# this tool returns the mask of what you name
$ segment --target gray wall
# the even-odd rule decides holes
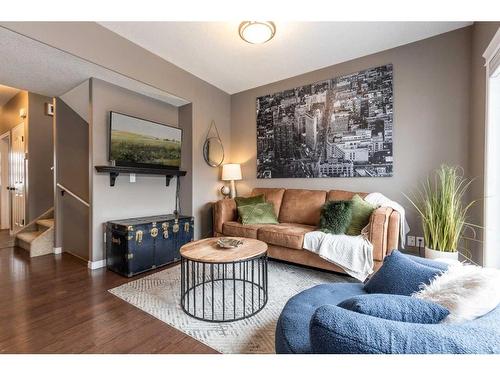
[[[468,144],[469,102],[472,31],[469,27],[336,65],[236,94],[231,97],[232,149],[231,162],[242,163],[243,180],[237,183],[238,192],[245,195],[254,187],[275,187],[321,189],[341,189],[370,192],[378,191],[399,202],[407,208],[409,221],[413,234],[421,234],[420,224],[415,213],[401,193],[411,193],[429,173],[443,163],[468,167]],[[394,176],[389,178],[329,178],[307,179],[256,179],[256,97],[381,65],[392,63],[394,68]]]
[[[340,188],[371,191],[378,190],[408,206],[400,192],[410,192],[426,174],[443,162],[462,165],[470,176],[480,176],[471,197],[482,197],[483,188],[482,184],[484,141],[484,69],[481,55],[499,23],[476,23],[470,27],[302,75],[230,96],[200,79],[102,27],[92,22],[61,23],[11,22],[6,26],[25,35],[62,49],[128,76],[172,93],[192,102],[193,140],[193,209],[197,222],[196,235],[208,234],[210,229],[207,203],[218,198],[219,170],[208,167],[203,161],[201,150],[205,134],[212,119],[217,123],[226,149],[227,161],[244,163],[243,171],[245,180],[237,184],[241,193],[247,192],[254,186],[308,187],[321,189]],[[255,180],[255,97],[390,62],[394,64],[395,103],[394,134],[395,177],[376,179]],[[418,234],[420,226],[413,211],[409,213],[413,233]],[[482,211],[479,206],[474,215],[482,220]],[[230,129],[230,120],[234,129]]]
[[[56,161],[56,181],[86,201],[90,203],[90,181],[89,177],[90,165],[90,158],[89,125],[87,121],[89,117],[90,107],[90,89],[88,80],[56,99],[56,127],[55,131]],[[61,189],[57,189],[55,199],[56,221],[56,236],[55,247],[61,247],[63,251],[69,252],[85,260],[89,260],[90,248],[90,209],[68,194],[61,195]]]
[[[120,175],[117,179],[114,187],[110,187],[109,174],[100,174],[92,171],[92,235],[93,239],[92,254],[92,261],[98,261],[104,258],[103,237],[103,223],[110,220],[170,213],[174,212],[175,204],[175,182],[165,187],[165,178],[160,176],[152,176],[136,175],[136,183],[130,183],[128,175]],[[92,120],[91,121],[93,166],[102,165],[108,165],[108,147],[109,111],[115,111],[145,119],[178,127],[178,108],[96,79],[91,79]]]
[[[470,198],[478,201],[471,211],[471,221],[482,226],[484,223],[483,213],[484,181],[485,126],[486,73],[485,68],[485,61],[482,55],[493,37],[500,26],[500,22],[478,22],[473,25],[472,44],[471,78],[470,97],[470,124],[468,136],[469,167],[470,175],[476,178],[476,181],[472,184]],[[475,244],[474,249],[475,260],[482,265],[482,253],[479,245]],[[480,240],[482,237],[482,231],[478,229],[478,233]]]
[[[219,199],[218,190],[222,183],[219,179],[219,168],[211,168],[203,161],[202,148],[207,130],[212,120],[216,122],[224,144],[227,157],[226,161],[231,161],[230,148],[230,120],[231,106],[230,95],[120,36],[93,22],[4,22],[3,25],[22,34],[69,52],[110,69],[183,98],[192,103],[193,143],[192,155],[193,169],[193,185],[195,193],[192,198],[193,213],[196,219],[195,237],[211,233],[211,218],[207,203]]]
[[[45,103],[52,103],[52,98],[36,94],[30,92],[28,95],[28,130],[27,134],[28,170],[28,177],[27,181],[28,185],[27,208],[27,223],[33,220],[54,206],[54,202],[53,189],[54,183],[52,167],[54,165],[53,160],[53,149],[54,145],[53,136],[53,117],[45,114]]]
[[[193,215],[193,196],[195,193],[193,190],[193,164],[192,157],[193,153],[192,136],[192,103],[178,108],[178,120],[179,126],[183,131],[183,140],[181,152],[182,157],[181,164],[181,169],[187,172],[186,176],[181,177],[181,188],[179,193],[180,205],[180,212],[186,215]]]

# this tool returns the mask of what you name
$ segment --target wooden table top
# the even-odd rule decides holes
[[[237,248],[231,249],[225,249],[218,246],[217,241],[222,237],[214,237],[196,241],[183,245],[180,250],[180,254],[184,258],[194,261],[210,263],[228,263],[241,261],[253,258],[266,253],[268,247],[266,243],[255,239],[236,237],[229,237],[240,240],[244,243]]]

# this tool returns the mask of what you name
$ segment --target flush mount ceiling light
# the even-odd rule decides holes
[[[275,24],[270,21],[245,21],[240,24],[239,29],[239,34],[242,39],[247,42],[253,44],[261,44],[266,42],[273,38],[275,34],[276,30]]]

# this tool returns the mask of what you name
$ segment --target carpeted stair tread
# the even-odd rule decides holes
[[[43,227],[50,228],[54,226],[54,219],[41,219],[36,221],[36,224]]]
[[[44,231],[29,231],[27,232],[23,232],[16,235],[17,238],[27,243],[32,243],[37,237],[41,235]]]

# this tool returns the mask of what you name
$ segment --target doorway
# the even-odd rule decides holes
[[[23,228],[25,224],[25,168],[25,142],[24,121],[13,128],[11,132],[12,142],[11,146],[9,175],[10,173],[10,196],[12,216],[11,228],[14,233]]]
[[[9,170],[10,135],[10,131],[0,135],[0,229],[11,229],[10,193]]]

